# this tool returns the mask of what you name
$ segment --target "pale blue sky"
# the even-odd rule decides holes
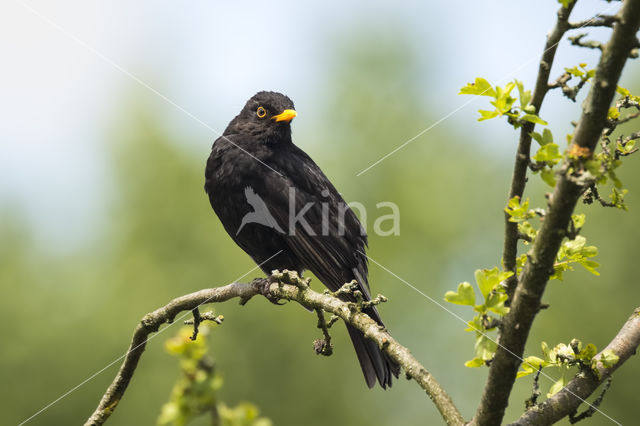
[[[328,96],[322,91],[337,42],[348,37],[353,29],[370,34],[372,46],[399,32],[412,39],[421,67],[430,71],[428,80],[414,82],[427,109],[450,113],[470,99],[456,95],[460,87],[478,75],[497,83],[517,77],[532,87],[546,32],[552,27],[558,5],[555,1],[471,1],[427,2],[421,1],[229,2],[194,0],[189,2],[161,1],[82,1],[6,0],[0,7],[0,54],[3,60],[0,75],[0,208],[16,204],[36,228],[44,242],[70,241],[84,234],[106,201],[99,196],[105,170],[99,160],[113,113],[123,108],[123,93],[139,84],[108,61],[136,76],[217,131],[221,131],[252,94],[263,89],[282,91],[294,99],[297,108],[313,120],[313,111],[321,109]],[[156,104],[167,118],[167,125],[190,141],[198,140],[208,147],[217,135],[149,90],[140,88],[138,92],[148,104]],[[501,123],[475,124],[478,105],[475,101],[448,117],[447,124],[469,129],[492,142],[511,134]],[[600,0],[582,0],[573,15],[578,19],[617,6]],[[575,65],[579,60],[596,55],[564,45],[560,48],[561,66]],[[548,104],[546,115],[562,114],[562,104]],[[428,133],[412,143],[430,143]],[[389,152],[405,140],[389,141]],[[434,118],[425,118],[424,128],[433,124]],[[368,165],[363,163],[354,174]]]

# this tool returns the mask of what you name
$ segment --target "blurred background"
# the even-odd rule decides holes
[[[371,257],[437,301],[461,281],[473,281],[474,269],[499,265],[502,247],[503,213],[518,134],[499,120],[477,123],[477,109],[488,107],[486,100],[456,95],[461,87],[479,75],[500,86],[516,77],[532,89],[545,36],[555,21],[557,2],[462,1],[438,2],[280,2],[61,1],[55,2],[13,0],[0,5],[0,286],[1,290],[0,411],[3,424],[19,424],[78,385],[85,383],[29,421],[29,425],[81,424],[94,409],[120,363],[102,370],[126,351],[133,328],[143,315],[182,294],[260,275],[249,258],[228,237],[212,211],[203,190],[203,169],[213,141],[257,90],[277,90],[293,98],[299,115],[293,122],[294,141],[315,159],[348,201],[359,201],[367,207]],[[415,383],[400,378],[391,390],[367,389],[343,327],[335,328],[335,354],[328,359],[313,354],[316,318],[293,304],[276,307],[257,297],[242,308],[234,301],[214,307],[227,321],[210,336],[210,351],[226,381],[220,396],[229,404],[251,400],[277,425],[418,425],[442,423],[438,412]],[[638,158],[629,157],[619,174],[628,189],[629,212],[592,206],[578,207],[588,215],[584,235],[599,248],[600,278],[579,270],[549,285],[544,301],[552,306],[537,317],[526,354],[539,355],[541,340],[552,346],[575,337],[603,348],[638,304],[640,293],[635,265],[640,194]],[[380,311],[395,337],[415,354],[451,394],[468,419],[479,401],[487,369],[466,369],[462,364],[473,357],[473,337],[459,320],[376,265],[370,265],[372,289],[390,298]],[[154,424],[178,374],[178,363],[163,350],[163,342],[178,331],[174,324],[152,338],[126,394],[109,425]],[[600,409],[619,422],[630,424],[639,416],[636,393],[640,366],[634,358],[617,375]],[[585,93],[574,104],[551,91],[541,112],[562,148]],[[381,201],[395,202],[401,211],[400,236],[376,237],[371,230]],[[584,61],[594,68],[597,54],[561,44],[551,77]],[[518,380],[505,420],[513,420],[521,413],[532,386],[531,376]],[[574,10],[574,20],[617,9],[616,3],[584,0]],[[546,188],[535,176],[526,190],[534,205],[543,206]],[[628,63],[621,84],[638,93],[638,61]],[[430,126],[434,127],[359,177],[360,172]],[[469,320],[473,313],[449,304],[448,308]],[[598,413],[589,424],[612,424]],[[606,31],[588,30],[591,37],[606,37]],[[541,379],[544,393],[552,382]]]

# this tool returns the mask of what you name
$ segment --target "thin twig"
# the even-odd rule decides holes
[[[593,416],[602,402],[606,393],[610,387],[612,381],[612,377],[608,377],[606,381],[600,394],[594,401],[586,410],[579,414],[577,414],[577,411],[569,414],[569,420],[572,425],[582,420]]]
[[[577,96],[579,92],[584,86],[588,80],[588,78],[584,77],[580,79],[580,80],[576,85],[572,87],[568,85],[568,81],[572,79],[572,74],[568,72],[564,72],[561,76],[557,78],[554,82],[549,84],[548,89],[561,88],[563,94],[569,99],[575,103]]]
[[[570,29],[578,29],[588,27],[607,27],[612,28],[614,23],[618,21],[618,17],[614,15],[605,15],[599,14],[594,17],[587,20],[569,23]]]
[[[530,398],[525,401],[525,407],[527,410],[532,408],[537,405],[537,398],[539,398],[541,394],[539,386],[539,382],[540,374],[542,370],[542,363],[539,367],[534,379],[532,387],[532,394]]]
[[[199,330],[199,325],[201,324],[202,320],[198,307],[196,307],[192,310],[193,318],[193,332],[191,337],[190,335],[190,340],[195,341],[197,337]]]
[[[320,309],[316,309],[315,311],[318,317],[318,321],[317,328],[321,329],[323,334],[323,339],[316,339],[314,342],[314,349],[317,353],[325,356],[329,356],[333,354],[333,346],[331,342],[331,337],[329,333],[329,328],[330,326],[327,322],[325,318],[324,311]]]
[[[561,8],[558,12],[556,25],[548,37],[544,49],[540,63],[535,87],[532,96],[531,105],[535,108],[537,114],[540,110],[543,101],[549,89],[549,77],[558,45],[566,31],[570,29],[568,20],[576,1],[574,1],[565,8]],[[511,185],[508,198],[509,200],[517,196],[522,199],[526,183],[527,169],[530,163],[530,150],[532,138],[532,133],[535,127],[534,123],[527,122],[522,126],[519,139]],[[508,296],[512,297],[517,284],[516,267],[518,236],[517,223],[509,221],[510,216],[505,212],[505,235],[502,260],[505,270],[515,272],[506,282],[506,289]]]
[[[582,47],[593,49],[599,49],[601,52],[603,49],[603,43],[593,40],[582,41],[586,37],[588,33],[582,33],[574,36],[568,37],[572,45]]]

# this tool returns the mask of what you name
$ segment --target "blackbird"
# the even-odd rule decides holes
[[[356,280],[365,300],[370,300],[367,259],[364,253],[367,245],[367,236],[357,217],[347,205],[337,190],[313,160],[291,141],[291,120],[297,115],[292,101],[285,95],[275,92],[262,91],[252,97],[237,116],[230,122],[222,136],[214,142],[205,170],[205,188],[212,207],[230,236],[259,266],[269,276],[273,270],[310,271],[331,291],[336,291],[345,283]],[[384,389],[392,384],[392,375],[399,376],[399,366],[359,331],[347,324],[347,328],[368,386],[372,388],[377,380]],[[376,307],[364,308],[365,313],[379,324],[384,326]],[[353,294],[343,295],[344,300],[355,301]]]

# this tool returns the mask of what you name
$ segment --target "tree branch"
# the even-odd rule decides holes
[[[587,78],[581,78],[579,82],[572,87],[568,85],[568,81],[572,79],[572,75],[566,71],[552,83],[549,84],[549,89],[561,88],[563,94],[569,99],[574,102],[576,101],[576,98],[580,90],[581,90],[588,80]]]
[[[562,8],[557,12],[557,23],[547,39],[539,66],[538,75],[531,102],[538,114],[544,98],[549,90],[549,77],[558,44],[564,35],[571,27],[568,21],[571,12],[577,1],[573,1],[567,8]],[[510,190],[508,200],[517,196],[521,198],[525,189],[527,169],[530,162],[530,148],[532,139],[531,135],[535,127],[535,123],[525,122],[521,129]],[[518,237],[517,223],[509,221],[510,216],[505,212],[505,235],[502,262],[505,270],[515,272],[506,282],[507,292],[511,300],[517,284],[516,269],[516,264]]]
[[[583,38],[587,36],[587,33],[583,33],[567,38],[571,41],[571,45],[576,46],[583,47],[591,49],[598,49],[602,51],[604,47],[602,43],[594,40],[583,41]]]
[[[85,426],[92,425],[102,425],[114,411],[124,394],[137,366],[139,360],[146,347],[147,339],[150,334],[157,332],[162,324],[171,323],[181,311],[191,311],[204,303],[222,302],[237,297],[245,301],[258,293],[257,288],[251,284],[233,283],[222,287],[203,290],[176,298],[165,306],[145,315],[134,330],[132,340],[123,362],[115,378],[103,396],[97,408],[85,423]]]
[[[634,354],[640,344],[640,308],[637,308],[605,350],[611,350],[619,357],[619,361],[614,365],[608,368],[604,367],[601,363],[597,364],[597,374],[585,371],[579,373],[561,390],[549,399],[527,411],[515,422],[510,426],[539,425],[550,425],[571,414],[576,412],[582,401],[589,397],[597,388],[611,376],[613,372]],[[594,358],[599,359],[604,350]]]
[[[603,15],[599,14],[594,17],[587,20],[580,21],[569,24],[570,29],[578,29],[586,27],[607,27],[611,28],[616,21],[617,21],[617,17],[614,15]]]
[[[322,294],[311,290],[305,280],[298,277],[296,273],[283,272],[272,275],[277,281],[269,284],[268,279],[258,279],[250,283],[233,283],[223,287],[203,290],[177,298],[165,306],[145,315],[134,331],[134,335],[122,366],[94,412],[84,425],[102,425],[113,412],[123,395],[135,371],[138,362],[145,348],[148,336],[158,330],[162,324],[172,322],[180,311],[190,311],[203,304],[221,302],[238,297],[243,303],[259,293],[271,300],[283,299],[293,301],[313,310],[320,310],[334,314],[359,330],[369,339],[373,341],[403,368],[407,376],[415,380],[433,401],[447,424],[461,426],[465,423],[463,417],[446,392],[433,377],[415,358],[407,348],[401,345],[383,328],[361,311],[361,307],[356,303],[342,301],[336,295],[326,291]]]
[[[640,25],[640,1],[627,0],[623,4],[610,39],[603,50],[589,94],[584,104],[582,115],[574,134],[573,144],[588,155],[578,160],[567,159],[561,168],[559,180],[552,195],[542,224],[519,279],[509,313],[505,316],[499,340],[499,346],[491,364],[481,402],[473,422],[480,425],[493,425],[501,423],[533,320],[540,308],[542,296],[549,278],[553,271],[554,262],[576,204],[584,188],[580,179],[587,176],[570,174],[570,170],[580,170],[580,164],[576,165],[574,161],[582,161],[591,157],[606,123],[608,109],[612,102],[622,69],[636,41],[635,35]],[[518,241],[508,226],[508,240]]]

